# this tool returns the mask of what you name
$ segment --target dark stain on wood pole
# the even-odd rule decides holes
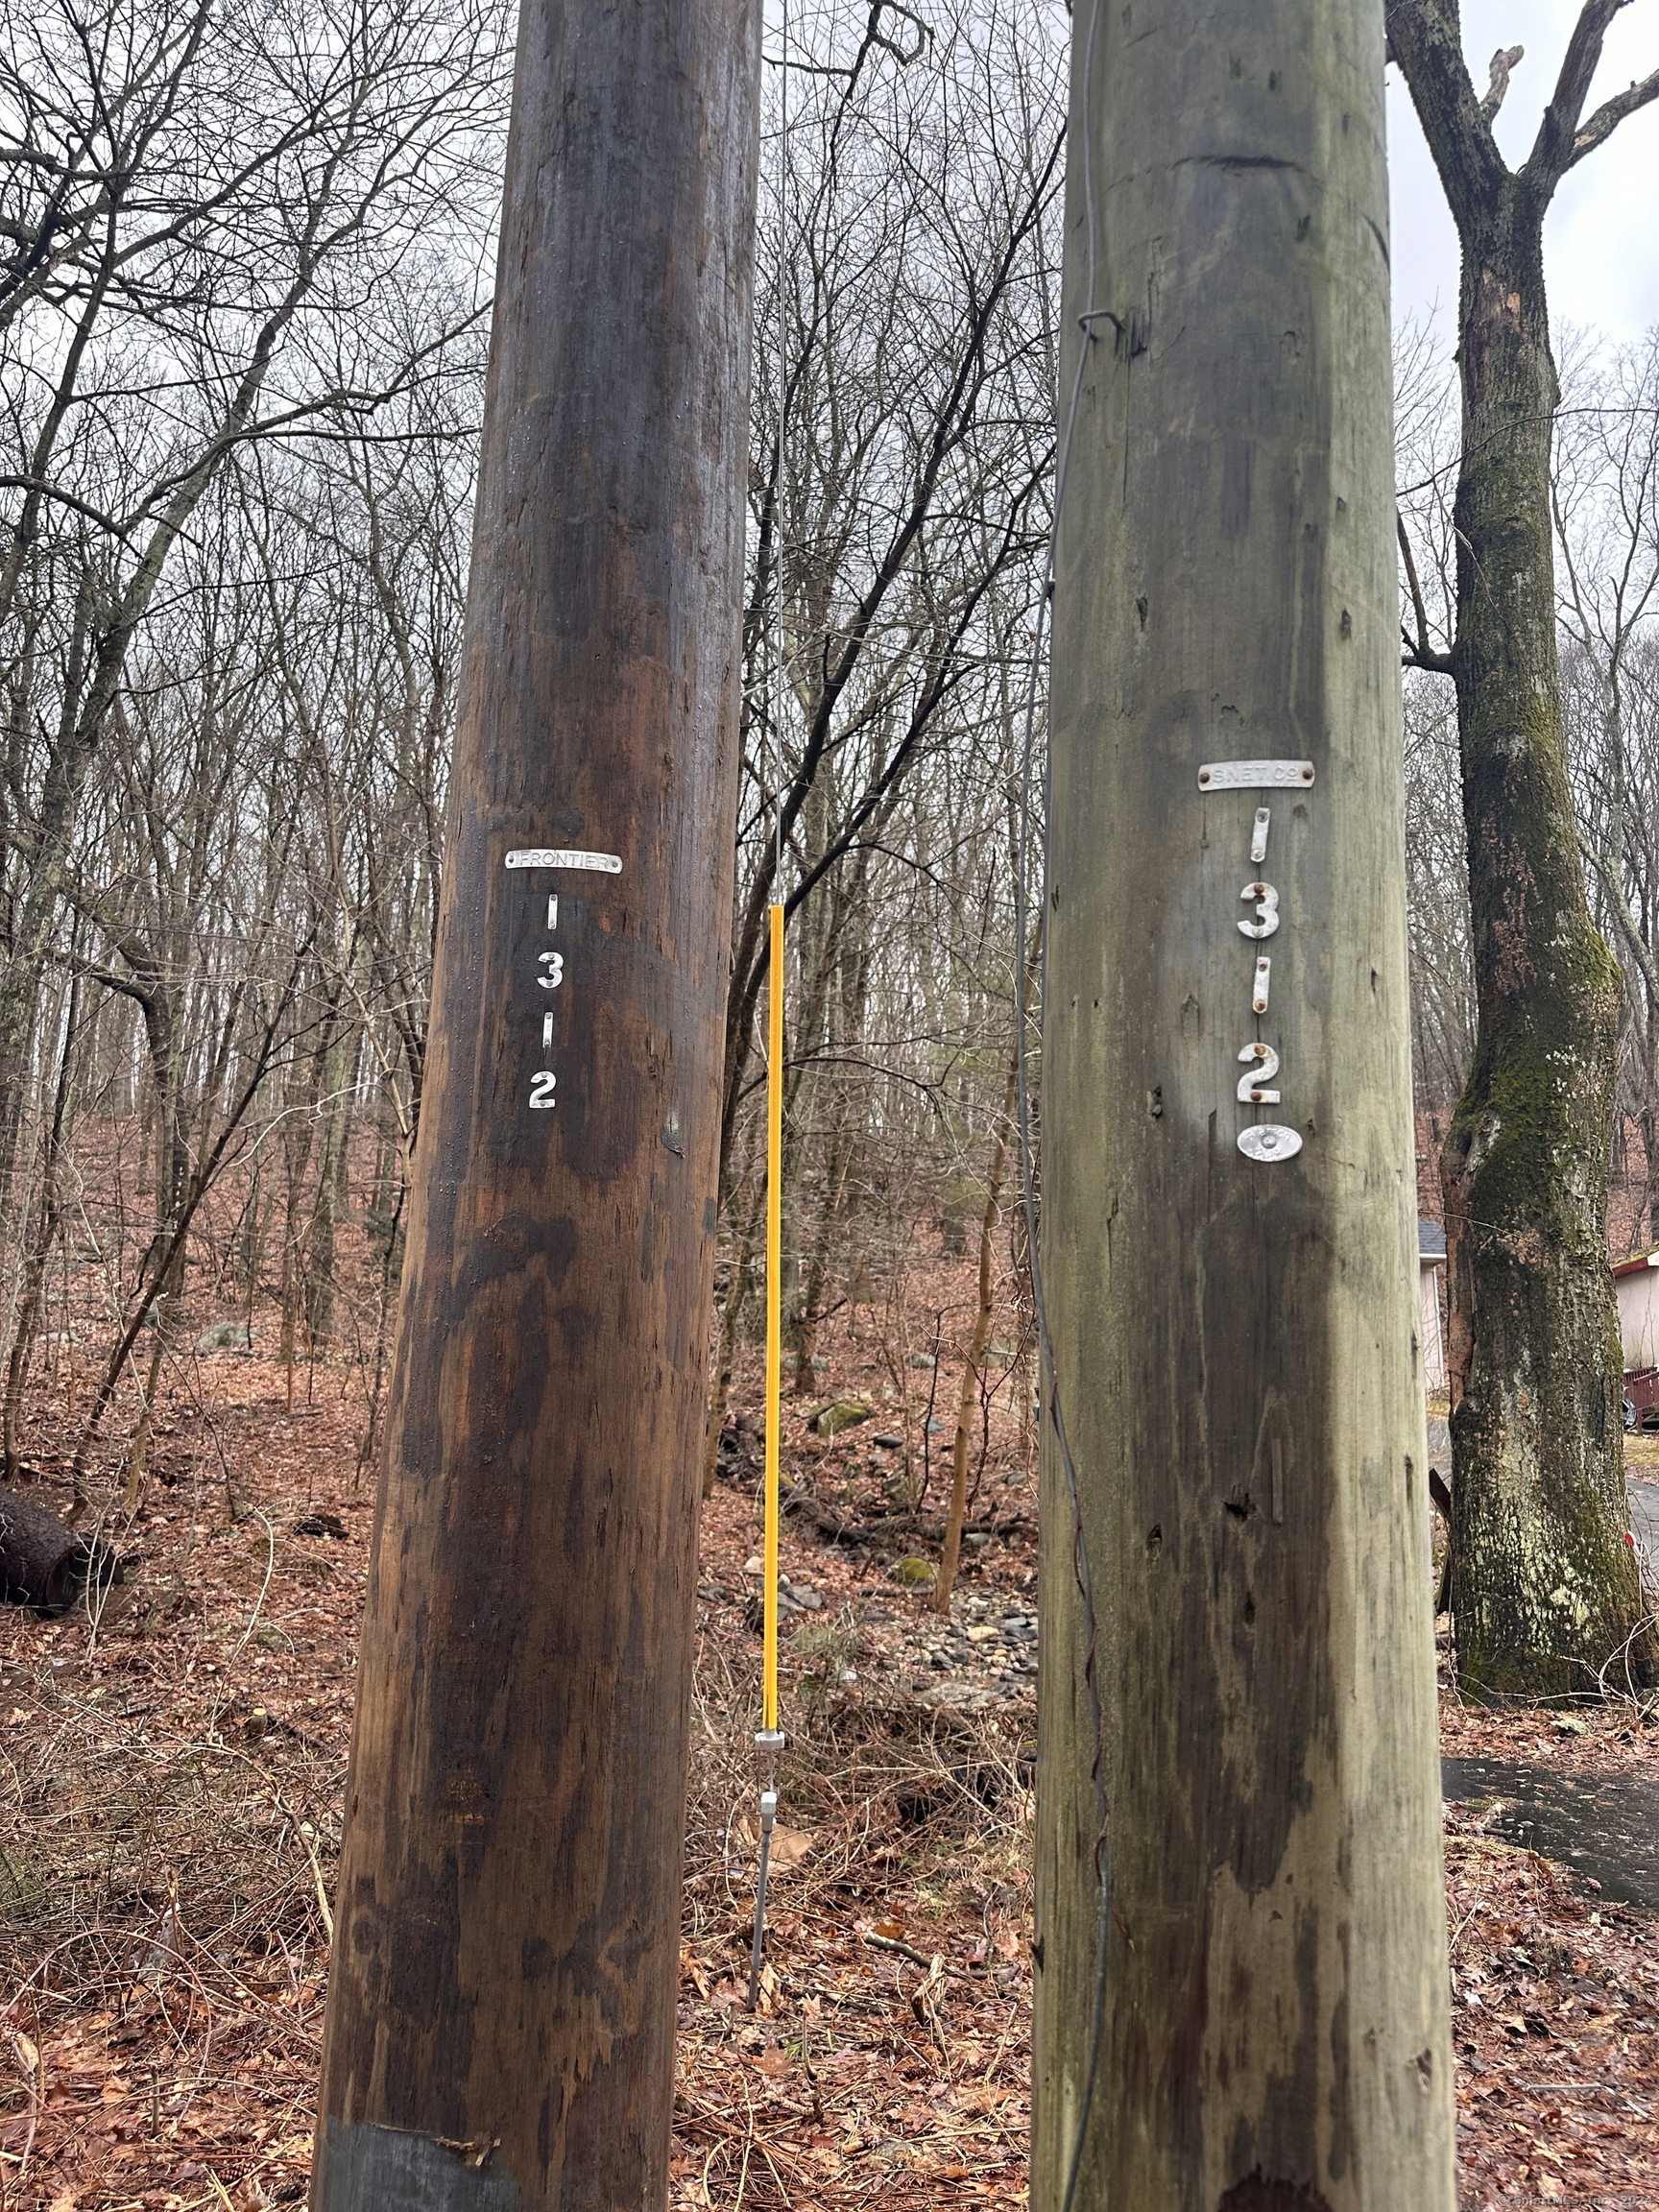
[[[1045,1439],[1033,2206],[1061,2212],[1088,2098],[1099,1918],[1094,1721],[1083,1668],[1096,1627],[1111,1884],[1101,2042],[1073,2206],[1204,2212],[1447,2212],[1454,2200],[1451,2060],[1425,1511],[1423,1383],[1413,1335],[1415,1207],[1407,1042],[1381,0],[1082,0],[1075,14],[1061,409],[1082,373],[1055,588],[1049,947],[1044,1015],[1044,1255],[1058,1388],[1075,1461],[1097,1621],[1078,1594],[1070,1489],[1051,1426]],[[1200,785],[1206,762],[1311,761],[1305,780]],[[1258,1046],[1278,1056],[1276,1105],[1238,1098]],[[1252,1162],[1238,1137],[1277,1123],[1279,1156]]]
[[[606,7],[526,0],[521,18],[429,1048],[382,1487],[365,1623],[313,2187],[317,2212],[493,2212],[659,2205],[666,2199],[695,1554],[731,900],[760,13],[758,0],[623,0]],[[619,869],[506,865],[509,851],[568,848],[616,856]]]

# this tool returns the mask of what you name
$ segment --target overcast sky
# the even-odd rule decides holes
[[[1591,325],[1617,339],[1632,339],[1659,322],[1659,102],[1624,121],[1607,142],[1568,175],[1557,191],[1546,228],[1546,279],[1553,326]],[[1388,123],[1391,181],[1393,296],[1396,321],[1438,307],[1445,342],[1450,346],[1458,290],[1458,254],[1455,228],[1399,70],[1388,69]],[[1462,0],[1465,46],[1478,92],[1485,92],[1493,51],[1519,43],[1526,48],[1495,127],[1500,148],[1513,167],[1527,156],[1553,83],[1579,0]],[[1659,66],[1659,0],[1636,0],[1614,20],[1586,109]]]

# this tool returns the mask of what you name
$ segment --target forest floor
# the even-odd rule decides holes
[[[301,2201],[305,2190],[373,1482],[358,1472],[363,1406],[351,1376],[319,1365],[290,1411],[280,1368],[254,1350],[200,1359],[161,1412],[144,1505],[121,1542],[128,1577],[96,1620],[0,1616],[0,2205],[50,2212],[217,2212]],[[745,2008],[755,1842],[757,1440],[753,1374],[745,1374],[704,1527],[672,2187],[676,2212],[840,2212],[1024,2200],[1029,2076],[1035,1523],[1024,1439],[1007,1390],[976,1424],[974,1533],[948,1621],[893,1575],[894,1548],[829,1545],[796,1518],[784,1524],[784,1699],[790,1727],[761,2008]],[[1455,1803],[1446,1817],[1463,2205],[1659,2205],[1659,1960],[1654,1919],[1500,1835],[1499,1807]],[[935,1508],[955,1415],[954,1379],[926,1354],[883,1358],[845,1337],[830,1367],[840,1393],[863,1392],[873,1416],[822,1443],[791,1404],[785,1467],[863,1523],[891,1510],[899,1468],[926,1450]],[[1627,1704],[1560,1715],[1465,1711],[1444,1685],[1444,1749],[1577,1776],[1613,1771],[1659,1778],[1659,1729]],[[37,1499],[61,1505],[49,1394],[33,1423]]]

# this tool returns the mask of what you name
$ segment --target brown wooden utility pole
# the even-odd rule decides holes
[[[1046,1422],[1033,2204],[1037,2212],[1451,2212],[1454,2142],[1421,1367],[1413,1329],[1415,1189],[1408,1065],[1381,0],[1083,0],[1075,11],[1060,428],[1070,444],[1057,544],[1044,1083],[1044,1278],[1059,1419]]]
[[[758,0],[525,0],[520,29],[434,994],[393,1395],[362,1652],[312,2197],[317,2212],[604,2212],[662,2204],[667,2187],[687,1716],[732,873],[760,11]]]

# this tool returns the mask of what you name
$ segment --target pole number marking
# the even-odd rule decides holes
[[[1258,1041],[1245,1046],[1238,1055],[1239,1062],[1249,1064],[1246,1072],[1238,1079],[1237,1094],[1239,1103],[1277,1104],[1281,1103],[1281,1094],[1277,1089],[1263,1088],[1279,1073],[1280,1060],[1277,1051],[1266,1043]]]
[[[1199,769],[1199,788],[1206,793],[1308,787],[1315,780],[1311,762],[1284,760],[1210,762]],[[1238,1078],[1236,1094],[1238,1105],[1260,1108],[1280,1106],[1284,1094],[1274,1085],[1282,1065],[1278,1049],[1258,1035],[1237,1052],[1244,1072]],[[1253,1161],[1264,1163],[1290,1159],[1303,1148],[1301,1133],[1286,1125],[1256,1120],[1239,1131],[1237,1141],[1239,1151]],[[1238,929],[1245,939],[1260,942],[1275,936],[1280,926],[1280,902],[1277,887],[1261,878],[1245,884],[1238,897],[1253,906],[1253,916],[1237,920]],[[1250,1008],[1259,1024],[1268,1008],[1271,960],[1264,951],[1255,958],[1250,985]],[[1266,859],[1271,815],[1269,807],[1259,804],[1254,810],[1248,847],[1250,863],[1258,867]]]
[[[619,875],[622,862],[617,855],[592,851],[560,848],[529,848],[510,850],[504,857],[507,870],[545,868],[592,871],[603,875]],[[565,957],[560,950],[548,949],[536,954],[536,984],[546,993],[558,990],[565,979]],[[530,1072],[529,1110],[549,1111],[556,1110],[557,1070],[542,1067]],[[555,1016],[545,1006],[541,1019],[541,1046],[543,1053],[550,1053],[554,1044]],[[545,927],[551,933],[559,925],[559,896],[554,892],[546,896]]]
[[[1279,894],[1273,886],[1263,881],[1247,884],[1240,893],[1241,900],[1255,902],[1256,921],[1240,919],[1237,926],[1248,938],[1259,940],[1270,937],[1279,927]]]

